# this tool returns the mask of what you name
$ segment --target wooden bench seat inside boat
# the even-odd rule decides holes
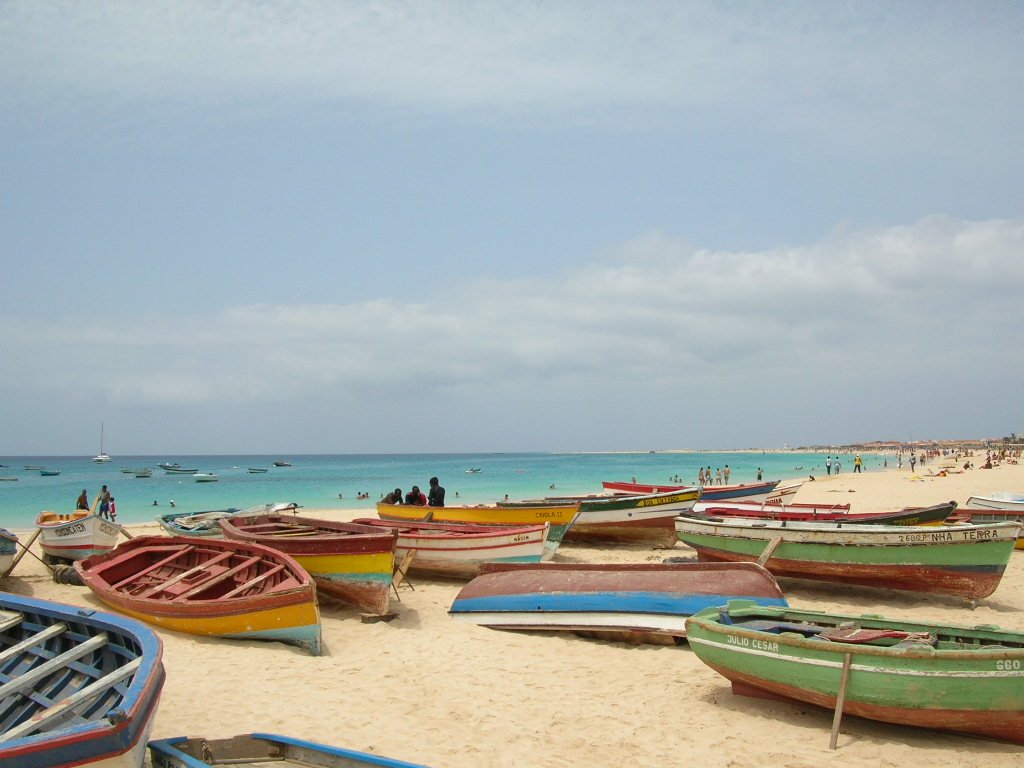
[[[53,524],[74,521],[91,516],[91,512],[87,510],[77,510],[71,513],[62,513],[50,511],[43,511],[38,518],[38,522],[44,524]]]

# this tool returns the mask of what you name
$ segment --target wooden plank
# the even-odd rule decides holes
[[[135,674],[142,664],[142,659],[137,657],[66,698],[38,713],[31,718],[0,735],[0,742],[11,740],[28,735],[70,712],[79,705],[104,693],[118,683]]]
[[[202,571],[211,566],[231,557],[236,553],[233,551],[226,551],[218,554],[208,560],[165,581],[150,588],[136,597],[145,598],[149,598],[189,577],[189,576]]]
[[[846,653],[844,657],[840,683],[829,745],[830,749],[836,750],[838,734],[844,706],[847,687],[850,673],[852,658],[852,654]]]
[[[758,559],[757,564],[764,567],[774,553],[776,549],[783,541],[783,537],[778,536],[773,538],[772,538]]]
[[[21,623],[23,619],[23,614],[17,611],[0,611],[0,631],[5,631],[14,627]]]
[[[190,598],[221,582],[232,577],[239,572],[261,561],[262,557],[259,555],[255,555],[232,567],[181,595],[177,596],[174,600],[184,600]]]
[[[67,625],[62,622],[58,622],[53,624],[41,631],[32,635],[0,652],[0,664],[4,663],[36,645],[40,645],[53,638],[58,636],[67,630]],[[4,625],[3,629],[7,629],[10,625]]]
[[[11,695],[32,687],[54,671],[63,668],[70,662],[81,658],[106,645],[108,637],[104,632],[93,637],[61,654],[13,679],[9,682],[0,686],[0,701]]]
[[[116,584],[111,585],[115,590],[125,586],[135,581],[141,577],[173,561],[182,555],[196,549],[196,545],[188,545],[184,547],[174,547],[172,554],[140,571],[135,573]]]
[[[284,569],[284,564],[277,564],[266,572],[241,585],[235,589],[218,599],[226,599],[232,597],[238,594]]]

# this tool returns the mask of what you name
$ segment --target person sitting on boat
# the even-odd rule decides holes
[[[428,499],[429,506],[434,507],[444,507],[445,489],[439,485],[439,481],[436,476],[429,479],[430,489]]]
[[[410,505],[427,506],[427,498],[420,490],[418,486],[414,485],[410,493],[405,496],[405,504]]]
[[[86,489],[83,489],[80,495],[77,500],[76,505],[76,510],[88,510],[89,506]]]
[[[403,498],[401,488],[395,488],[392,492],[388,493],[383,499],[383,503],[396,505],[397,504],[403,504]]]

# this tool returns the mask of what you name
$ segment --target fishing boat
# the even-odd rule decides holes
[[[687,620],[688,643],[700,660],[731,681],[734,693],[810,704],[873,720],[963,733],[1024,744],[1024,634],[1007,632],[991,626],[970,627],[891,620],[875,616],[849,616],[736,603],[704,610]]]
[[[95,463],[108,463],[113,459],[104,451],[104,432],[103,425],[101,424],[100,447],[99,454],[93,457],[92,461]]]
[[[976,524],[985,524],[999,522],[1018,522],[1024,524],[1024,511],[1017,511],[1006,509],[974,508],[969,507],[959,507],[949,518],[949,522]],[[1015,547],[1017,549],[1024,549],[1024,528],[1018,536]]]
[[[479,473],[483,470],[480,468],[469,468],[464,471],[468,474],[474,474]]]
[[[138,479],[144,479],[152,477],[152,470],[148,468],[142,468],[134,471],[134,477]]]
[[[16,534],[4,528],[0,528],[0,577],[7,575],[8,571],[13,567],[14,561],[17,551],[19,540]]]
[[[493,628],[535,631],[567,631],[593,637],[639,643],[676,644],[684,638],[686,617],[709,606],[725,605],[729,600],[742,597],[768,605],[787,606],[786,599],[770,572],[753,563],[541,564],[531,565],[489,564],[457,594],[449,612],[453,618]]]
[[[172,512],[159,515],[156,518],[162,529],[172,536],[209,536],[224,537],[219,523],[222,519],[233,515],[246,516],[281,513],[288,511],[294,512],[300,505],[293,503],[271,503],[242,509],[234,508],[196,512]]]
[[[186,474],[193,475],[198,472],[198,468],[191,468],[183,467],[177,463],[159,463],[157,467],[164,470],[166,474]]]
[[[19,480],[19,478],[15,476],[0,476],[0,482],[15,482]]]
[[[705,501],[731,499],[741,499],[749,501],[757,501],[767,499],[782,481],[775,480],[745,484],[693,486],[677,485],[656,485],[616,481],[605,481],[601,484],[608,491],[614,493],[652,494],[684,490],[697,487],[701,489],[701,499]]]
[[[970,496],[967,500],[966,507],[980,509],[988,509],[1008,511],[1013,511],[1024,514],[1024,495],[1005,492],[997,492],[984,496]]]
[[[956,502],[951,501],[929,507],[911,508],[888,512],[874,512],[852,513],[849,505],[790,505],[750,502],[698,502],[694,507],[692,517],[705,516],[729,519],[739,518],[769,520],[781,520],[797,522],[835,522],[877,525],[940,525],[948,519],[957,507]]]
[[[985,525],[956,524],[937,527],[848,524],[843,523],[682,517],[675,519],[679,540],[696,550],[701,561],[758,561],[775,575],[829,581],[876,587],[959,596],[969,601],[989,596],[999,585],[1021,527],[1020,523],[1000,523]]]
[[[254,733],[221,739],[178,737],[152,741],[149,745],[153,768],[208,768],[212,766],[246,765],[287,768],[291,766],[307,768],[356,768],[360,766],[376,766],[380,768],[426,768],[423,766],[368,753],[334,747],[275,734]]]
[[[292,463],[285,461],[274,461],[272,462],[275,467],[291,467]]]
[[[27,471],[39,471],[44,469],[44,467],[39,465],[23,465],[23,469]]]
[[[0,712],[0,764],[5,768],[141,768],[165,678],[161,641],[153,631],[139,622],[110,613],[0,592]]]
[[[691,510],[702,492],[696,487],[689,487],[681,490],[648,494],[612,494],[554,497],[512,502],[498,502],[499,507],[515,507],[542,504],[579,504],[579,515],[565,535],[564,540],[574,542],[646,543],[654,545],[672,546],[677,539],[674,526],[674,518]]]
[[[61,474],[60,470],[50,469],[39,469],[39,474],[44,477],[54,476],[58,476]]]
[[[123,530],[119,525],[85,509],[67,513],[48,511],[41,511],[36,519],[35,524],[40,530],[39,540],[44,562],[51,563],[77,560],[94,555],[110,552],[115,546]]]
[[[199,483],[216,482],[220,479],[215,473],[195,473],[193,476],[194,481]]]
[[[462,524],[527,526],[548,523],[550,527],[545,547],[551,552],[544,559],[551,559],[579,512],[579,502],[573,501],[568,503],[552,504],[542,502],[509,506],[489,505],[474,505],[435,507],[377,502],[376,507],[378,517],[384,520],[425,521]]]
[[[410,573],[459,578],[473,578],[485,562],[514,562],[533,563],[540,562],[545,556],[549,524],[519,527],[513,526],[488,526],[427,522],[409,522],[368,518],[357,518],[352,523],[397,531],[398,536],[395,557],[401,563],[409,552],[414,552],[409,567]]]
[[[247,468],[247,472],[255,474],[260,473],[267,473],[269,470],[266,468],[252,467]]]
[[[219,522],[224,535],[229,540],[259,544],[276,549],[295,559],[315,580],[318,591],[344,601],[367,613],[381,615],[388,613],[397,539],[396,530],[297,516],[286,517],[279,514],[228,516]]]
[[[76,561],[74,566],[83,581],[101,601],[125,614],[163,628],[195,635],[284,642],[301,647],[318,656],[321,651],[321,631],[315,586],[307,573],[291,558],[278,551],[258,545],[210,538],[145,536],[123,543],[111,552]]]

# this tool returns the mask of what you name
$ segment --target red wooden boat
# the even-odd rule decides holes
[[[232,516],[221,521],[221,529],[227,539],[262,544],[292,556],[315,580],[318,590],[346,602],[367,613],[382,615],[388,612],[398,533],[392,530],[345,522],[318,519],[299,516],[268,515]]]
[[[84,582],[100,600],[123,613],[162,628],[199,635],[282,641],[308,649],[315,656],[321,651],[321,631],[316,593],[311,578],[295,561],[278,551],[261,546],[212,538],[147,536],[129,540],[110,552],[74,562],[74,566]]]
[[[780,505],[749,503],[703,502],[695,504],[692,517],[704,516],[722,518],[742,518],[762,520],[777,520],[797,522],[836,522],[863,524],[898,525],[938,525],[947,520],[957,507],[955,500],[923,508],[910,508],[889,512],[850,513],[850,505]]]
[[[775,480],[745,484],[725,485],[710,485],[701,487],[701,499],[706,501],[711,500],[738,499],[753,501],[759,501],[766,500],[774,491],[781,481]],[[671,485],[656,485],[619,481],[603,481],[602,485],[606,490],[614,493],[653,494],[690,489],[699,486]]]

